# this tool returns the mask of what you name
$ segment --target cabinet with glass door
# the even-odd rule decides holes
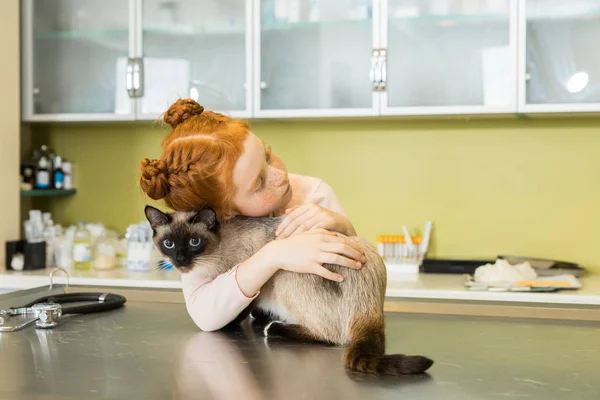
[[[517,47],[518,6],[516,0],[493,0],[471,1],[443,0],[381,0],[382,17],[380,46],[386,57],[386,80],[381,102],[383,115],[485,114],[506,113],[515,113],[517,106]]]
[[[120,84],[121,77],[118,70],[119,60],[126,59],[130,53],[131,23],[133,0],[25,0],[21,2],[22,24],[22,82],[23,120],[28,121],[40,121],[75,120],[79,121],[126,120],[134,119],[133,100],[128,98],[121,107],[117,107],[118,99],[123,93],[127,95],[126,86]]]
[[[369,77],[371,69],[371,54],[373,46],[375,25],[372,0],[255,0],[254,5],[254,36],[253,40],[254,74],[254,117],[301,117],[378,115],[378,110]]]
[[[233,117],[251,117],[250,52],[251,0],[24,0],[22,10],[24,47],[23,56],[23,121],[98,121],[148,119],[153,120],[159,117],[175,99],[193,97],[209,109],[222,112]]]
[[[143,0],[142,7],[140,39],[144,66],[143,93],[138,104],[137,119],[154,119],[164,112],[175,99],[189,97],[198,101],[207,109],[217,111],[233,117],[251,118],[251,69],[251,1],[229,0]]]
[[[519,111],[525,113],[578,112],[600,112],[600,0],[521,0],[520,5],[520,60]]]

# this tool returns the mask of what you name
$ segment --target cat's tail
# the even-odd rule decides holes
[[[423,356],[410,356],[399,354],[385,355],[385,340],[383,315],[374,315],[365,313],[360,315],[355,316],[351,322],[350,329],[351,343],[345,353],[345,366],[351,370],[382,375],[394,375],[419,374],[423,373],[431,367],[433,361]]]

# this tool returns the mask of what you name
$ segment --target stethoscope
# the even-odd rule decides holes
[[[53,328],[58,325],[58,321],[62,315],[73,314],[88,314],[113,310],[122,307],[126,302],[126,298],[118,294],[106,293],[69,293],[65,294],[57,294],[41,297],[29,303],[16,307],[12,307],[4,310],[0,310],[0,332],[11,332],[20,330],[34,323],[36,327],[44,329]],[[20,324],[7,326],[4,325],[6,318],[24,315],[32,315],[35,317]],[[89,304],[71,305],[62,305],[72,303],[80,303],[87,302]],[[57,269],[50,274],[50,289],[52,289],[52,275]]]

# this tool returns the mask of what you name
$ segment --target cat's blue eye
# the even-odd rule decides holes
[[[195,247],[199,246],[200,244],[200,239],[196,238],[191,238],[189,244],[190,242],[190,246]]]
[[[174,243],[170,240],[167,239],[163,241],[164,248],[171,249],[175,247]]]

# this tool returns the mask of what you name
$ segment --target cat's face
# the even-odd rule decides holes
[[[214,247],[218,240],[216,233],[217,225],[215,212],[209,208],[196,212],[187,212],[165,213],[151,206],[146,206],[145,214],[154,232],[153,239],[155,244],[162,254],[168,257],[173,265],[182,272],[188,272],[192,269],[195,259],[203,254],[210,253],[210,249]]]

